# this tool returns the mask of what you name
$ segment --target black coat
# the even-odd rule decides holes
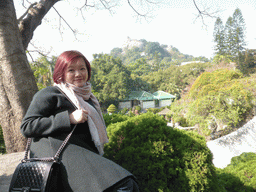
[[[61,175],[65,191],[70,192],[72,191],[77,192],[101,192],[124,178],[132,175],[132,174],[113,162],[99,155],[97,150],[91,138],[87,122],[82,124],[78,124],[67,146],[61,154]],[[74,107],[66,97],[55,87],[48,87],[36,93],[24,118],[21,125],[21,131],[24,136],[33,138],[31,146],[31,150],[30,157],[50,157],[54,156],[59,147],[73,127],[70,123],[69,116],[75,109]],[[89,99],[88,103],[93,104]]]

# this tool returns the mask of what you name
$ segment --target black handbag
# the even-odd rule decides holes
[[[59,148],[54,157],[44,158],[28,158],[28,154],[30,149],[31,142],[31,138],[28,138],[24,159],[21,162],[16,168],[11,181],[9,189],[9,192],[54,192],[63,191],[61,183],[61,177],[59,176],[60,168],[60,155],[63,150],[68,142],[70,138],[76,127],[76,124],[68,135]],[[72,101],[70,102],[74,105]]]
[[[17,166],[13,175],[9,189],[9,192],[53,192],[62,191],[60,182],[61,182],[59,174],[60,168],[60,155],[63,150],[68,142],[70,138],[76,127],[76,125],[63,142],[56,153],[54,157],[46,158],[28,158],[28,153],[30,149],[31,142],[31,138],[28,138],[24,159]]]

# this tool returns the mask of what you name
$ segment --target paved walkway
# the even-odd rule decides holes
[[[20,162],[21,158],[22,160],[24,156],[24,152],[17,152],[19,153],[15,153],[0,155],[0,192],[8,192],[9,190],[9,184],[10,184],[13,173],[16,167]]]

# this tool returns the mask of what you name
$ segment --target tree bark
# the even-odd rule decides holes
[[[30,67],[24,50],[15,12],[13,0],[0,0],[0,112],[0,124],[2,128],[5,142],[6,150],[8,153],[22,151],[24,150],[26,142],[25,138],[20,134],[20,124],[33,96],[36,92],[38,90],[33,73]]]
[[[42,0],[38,3],[37,3],[28,10],[27,15],[21,22],[20,20],[19,27],[22,38],[23,45],[25,50],[26,50],[30,41],[33,37],[33,33],[37,27],[41,24],[43,18],[53,6],[55,3],[59,1],[60,0]]]

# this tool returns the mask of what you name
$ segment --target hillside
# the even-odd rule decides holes
[[[124,63],[124,64],[128,64],[132,62],[134,62],[138,59],[143,58],[147,59],[149,63],[155,62],[159,62],[159,63],[163,62],[168,63],[171,65],[176,64],[174,65],[178,65],[182,63],[180,62],[191,61],[195,61],[195,60],[207,62],[209,61],[207,58],[203,57],[194,57],[191,55],[181,53],[178,49],[171,45],[162,45],[158,42],[149,42],[144,39],[138,40],[128,37],[126,42],[125,42],[121,48],[115,48],[111,50],[110,55],[116,57],[120,57]]]

